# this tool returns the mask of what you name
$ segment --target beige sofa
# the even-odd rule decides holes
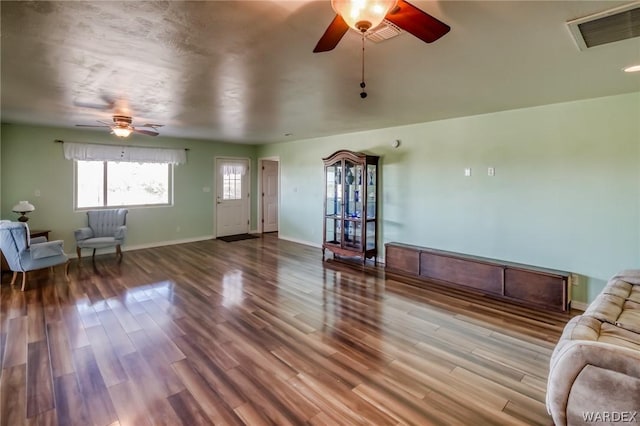
[[[627,270],[611,278],[605,287],[584,313],[571,319],[567,324],[551,358],[546,400],[547,408],[557,426],[587,424],[613,424],[640,423],[640,270]]]

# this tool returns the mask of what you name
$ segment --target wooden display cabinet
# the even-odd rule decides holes
[[[373,258],[376,265],[378,252],[377,241],[377,203],[379,198],[378,187],[378,169],[379,157],[362,153],[345,150],[341,150],[323,159],[325,170],[325,191],[323,237],[322,254],[325,259],[325,250],[331,251],[335,256],[360,257],[365,264],[366,259]]]

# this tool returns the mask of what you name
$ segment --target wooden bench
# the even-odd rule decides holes
[[[469,255],[398,243],[385,243],[385,271],[413,277],[425,280],[425,285],[432,281],[461,288],[465,288],[496,297],[535,307],[559,311],[566,311],[570,309],[570,301],[571,273],[567,272]]]

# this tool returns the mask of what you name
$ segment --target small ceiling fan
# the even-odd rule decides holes
[[[113,123],[105,122],[107,121],[97,120],[101,125],[87,125],[77,124],[76,127],[101,127],[110,128],[112,133],[119,137],[126,138],[132,133],[137,133],[151,136],[155,136],[159,135],[158,128],[164,126],[161,124],[147,124],[136,126],[132,125],[132,117],[121,115],[115,115],[112,117]],[[140,127],[149,128],[154,130],[139,129]]]
[[[414,6],[404,0],[332,0],[331,3],[334,10],[337,14],[318,42],[313,53],[329,51],[334,49],[350,27],[363,34],[377,27],[384,20],[389,21],[401,29],[410,33],[427,43],[434,42],[449,32],[450,27],[446,24]]]

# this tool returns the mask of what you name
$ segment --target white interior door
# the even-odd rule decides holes
[[[278,230],[278,161],[264,160],[262,163],[262,175],[261,179],[262,185],[262,210],[263,232],[277,232]]]
[[[249,179],[250,173],[248,160],[244,159],[224,158],[218,158],[216,161],[216,237],[247,233],[249,230],[249,212],[250,202]]]

